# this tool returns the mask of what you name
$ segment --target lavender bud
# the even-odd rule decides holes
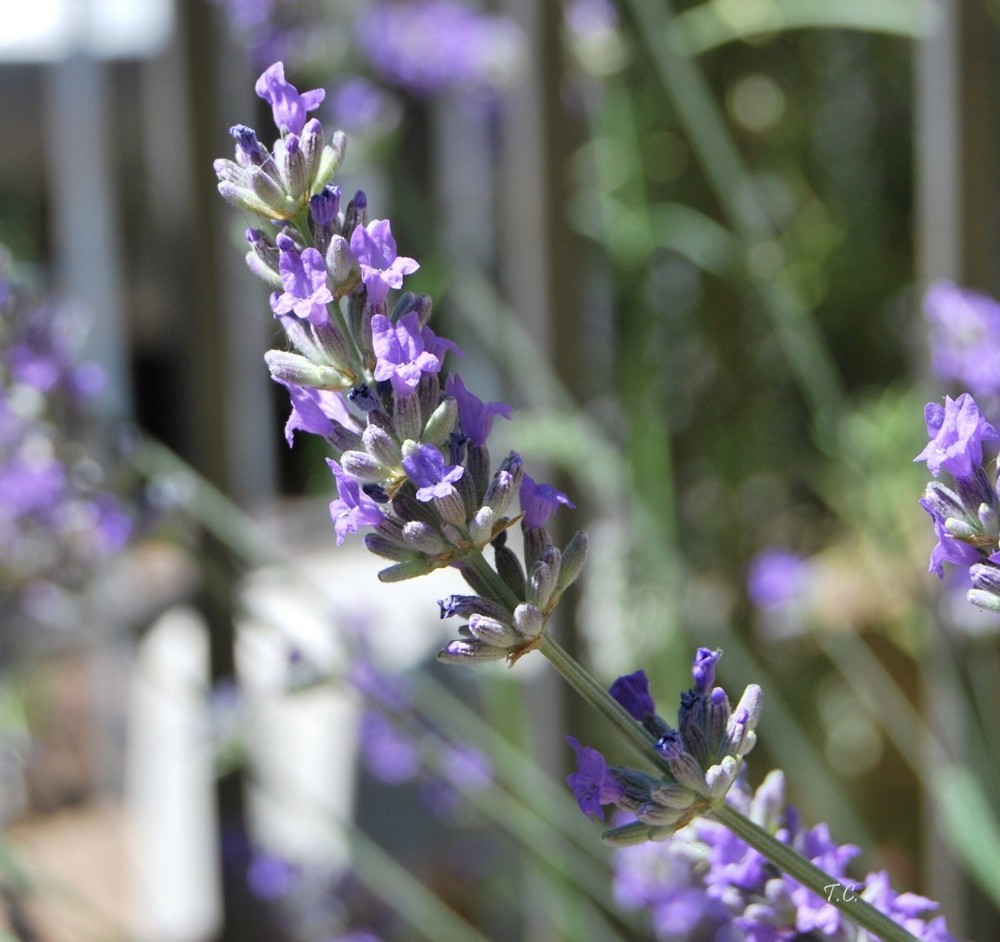
[[[988,591],[977,589],[972,589],[967,592],[967,600],[972,604],[982,609],[1000,613],[1000,596]]]
[[[655,826],[638,821],[604,831],[601,835],[601,840],[610,846],[621,848],[633,846],[651,841],[664,840],[673,834],[674,829]]]
[[[374,554],[383,558],[399,562],[406,562],[421,558],[421,554],[416,549],[404,546],[378,533],[370,533],[365,535],[364,540],[367,549]]]
[[[437,660],[446,663],[459,663],[475,661],[499,660],[507,656],[506,649],[487,644],[474,638],[469,640],[454,640],[448,643],[445,648],[437,653]]]
[[[995,510],[989,504],[984,503],[979,506],[978,515],[979,521],[982,527],[983,534],[988,536],[996,541],[1000,535],[1000,518]]]
[[[468,476],[475,486],[475,495],[474,504],[479,505],[483,503],[491,480],[490,461],[488,448],[485,444],[479,445],[468,443],[465,464],[468,470]]]
[[[585,531],[577,531],[562,553],[560,571],[556,586],[557,597],[571,585],[575,582],[587,559],[589,544],[589,539]]]
[[[973,587],[1000,596],[1000,568],[992,563],[983,562],[972,565],[969,571]]]
[[[321,191],[310,198],[310,214],[313,221],[317,226],[324,230],[332,233],[337,224],[340,211],[341,188],[337,186],[325,186]]]
[[[254,130],[244,125],[239,124],[230,128],[229,133],[235,142],[235,156],[237,164],[245,169],[253,166],[261,166],[270,156],[260,143]]]
[[[298,354],[285,351],[270,350],[265,353],[265,359],[273,379],[309,387],[334,390],[350,388],[350,378],[334,367],[316,363]]]
[[[308,324],[308,329],[314,342],[314,349],[320,352],[322,359],[331,364],[343,369],[347,368],[351,360],[352,352],[351,345],[339,327],[331,319],[321,324]]]
[[[651,825],[674,828],[679,825],[687,812],[683,809],[678,809],[664,806],[652,801],[640,806],[635,813],[639,821]]]
[[[384,583],[393,583],[423,576],[435,569],[435,563],[426,557],[422,556],[420,558],[400,563],[382,570],[378,574],[379,580]]]
[[[340,298],[349,295],[359,283],[361,275],[360,267],[350,250],[349,243],[341,234],[335,234],[331,237],[325,253],[325,261],[333,286],[334,298]]]
[[[363,483],[374,483],[381,484],[391,479],[392,475],[391,469],[378,461],[366,452],[354,451],[345,451],[341,458],[341,465],[346,473]]]
[[[507,586],[517,598],[521,599],[525,597],[526,589],[526,581],[522,565],[517,555],[508,547],[494,540],[492,544],[494,548],[494,559],[497,572]]]
[[[403,536],[407,543],[426,555],[435,556],[445,552],[449,547],[436,527],[422,521],[408,521],[403,526]]]
[[[452,397],[446,397],[437,407],[430,416],[425,425],[421,436],[421,440],[439,447],[443,446],[456,426],[458,419],[458,408],[457,401]]]
[[[279,219],[290,219],[294,217],[295,213],[294,205],[290,203],[282,187],[266,172],[257,166],[250,170],[250,181],[253,192],[267,209],[264,215]]]
[[[536,562],[528,575],[526,601],[542,611],[548,610],[550,600],[555,587],[558,570],[558,558],[552,566],[542,559]],[[555,550],[555,546],[549,549]]]
[[[489,598],[482,596],[453,595],[438,601],[442,618],[451,617],[469,618],[472,614],[479,614],[491,617],[513,627],[512,615],[505,607]]]
[[[322,125],[317,119],[313,118],[307,121],[302,130],[299,140],[301,152],[304,160],[306,184],[305,191],[312,192],[317,179],[317,173],[320,168],[325,141]]]
[[[521,603],[514,609],[514,623],[521,636],[527,639],[534,638],[540,635],[545,625],[545,620],[540,610],[531,604]]]
[[[464,528],[467,516],[466,508],[459,493],[454,488],[449,495],[442,497],[433,497],[433,504],[443,519],[457,527]]]
[[[496,619],[477,614],[472,616],[469,621],[468,627],[473,637],[490,644],[506,648],[514,646],[521,640],[511,627]]]
[[[422,416],[432,416],[442,401],[440,384],[437,373],[422,373],[416,391],[419,398]],[[461,461],[451,461],[452,464],[459,464]]]
[[[735,781],[742,765],[737,758],[728,755],[722,758],[720,763],[709,768],[705,775],[705,784],[710,798],[715,799],[724,797]]]
[[[402,452],[398,443],[393,437],[384,430],[375,425],[369,424],[362,433],[362,440],[367,451],[376,460],[389,467],[398,467],[402,459]]]
[[[275,150],[275,155],[279,168],[281,178],[288,196],[294,203],[302,203],[308,191],[309,182],[307,175],[306,159],[301,147],[299,136],[290,133],[277,143]]]
[[[346,137],[342,131],[335,131],[330,143],[324,146],[314,178],[317,183],[326,183],[334,177],[342,161],[346,146]]]
[[[469,531],[471,540],[475,545],[480,546],[490,542],[493,537],[493,528],[497,517],[490,507],[483,507],[476,512],[469,524]]]
[[[659,783],[651,789],[652,799],[662,806],[681,810],[689,808],[695,801],[697,796],[688,789],[676,783]]]
[[[413,394],[406,396],[395,395],[393,405],[393,424],[396,434],[400,441],[415,440],[419,439],[423,424],[418,396]]]
[[[367,224],[367,198],[363,191],[358,190],[353,199],[349,202],[345,212],[343,235],[349,239],[357,226]]]

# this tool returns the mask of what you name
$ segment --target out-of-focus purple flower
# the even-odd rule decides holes
[[[575,510],[575,504],[563,493],[550,484],[537,484],[530,476],[524,474],[519,494],[521,509],[524,515],[522,525],[526,528],[542,527],[560,504]]]
[[[387,81],[419,95],[435,95],[447,90],[480,92],[499,87],[511,81],[524,54],[525,40],[519,27],[508,17],[481,14],[454,0],[419,0],[405,3],[377,2],[371,4],[357,21],[356,32],[359,43],[375,70]]]
[[[485,444],[491,432],[494,418],[499,417],[510,420],[512,411],[510,406],[501,402],[485,403],[467,389],[461,376],[451,373],[445,381],[445,392],[456,399],[459,411],[459,421],[462,433],[473,445],[481,446]]]
[[[336,116],[337,125],[349,132],[353,131],[365,135],[380,135],[390,132],[400,123],[403,112],[402,105],[393,94],[368,79],[358,76],[346,80],[332,90],[328,105],[329,111]]]
[[[440,757],[440,772],[443,778],[457,788],[463,790],[478,791],[486,788],[492,783],[493,769],[489,758],[481,751],[466,745],[447,744]]]
[[[370,221],[367,226],[358,225],[351,235],[350,244],[352,253],[360,266],[369,304],[380,304],[385,302],[389,289],[399,289],[403,282],[403,277],[418,270],[419,264],[413,258],[397,256],[397,245],[391,233],[390,220],[384,219]]]
[[[310,247],[300,252],[294,246],[281,249],[279,270],[284,290],[281,294],[275,293],[272,300],[272,310],[276,316],[291,314],[317,325],[325,324],[329,319],[326,305],[334,299],[327,283],[327,273],[323,257],[317,249]],[[279,236],[279,245],[291,243],[290,239]]]
[[[936,402],[928,403],[925,408],[925,422],[930,441],[914,461],[926,461],[929,470],[936,478],[943,469],[957,479],[967,480],[972,478],[976,468],[983,463],[983,443],[997,440],[1000,436],[991,424],[987,422],[972,396],[964,392],[955,401],[946,395],[944,406]]]
[[[583,746],[573,737],[567,735],[566,740],[576,753],[578,765],[578,770],[567,777],[566,781],[578,803],[580,809],[584,814],[597,820],[604,820],[604,811],[602,805],[614,803],[623,797],[623,789],[615,777],[609,773],[606,761],[600,752],[592,748]]]
[[[416,496],[418,500],[427,502],[435,498],[446,498],[455,493],[454,484],[464,475],[465,469],[461,466],[446,466],[441,451],[433,445],[421,444],[412,453],[403,458],[402,463],[409,477],[418,488]]]
[[[358,734],[360,752],[366,768],[378,779],[388,784],[397,785],[414,780],[420,772],[420,757],[416,744],[382,713],[366,712],[362,717]]]
[[[774,609],[783,607],[801,598],[807,590],[810,571],[809,563],[799,554],[789,549],[774,547],[766,550],[755,557],[751,564],[747,579],[747,589],[750,600],[757,607],[763,609]]]
[[[379,381],[390,380],[397,396],[405,397],[414,394],[423,373],[438,373],[441,368],[441,361],[426,349],[417,313],[411,312],[402,317],[396,325],[382,314],[376,314],[372,319],[372,345],[377,358],[374,376]]]
[[[300,876],[299,870],[291,862],[274,854],[259,852],[252,856],[247,869],[247,884],[252,894],[260,899],[269,901],[280,899],[288,895]]]
[[[376,526],[385,519],[384,514],[378,504],[362,490],[359,482],[347,475],[338,463],[332,459],[326,459],[337,482],[338,497],[330,503],[330,514],[333,521],[338,545],[342,544],[348,534],[357,532],[362,526]]]
[[[1000,395],[1000,303],[987,295],[962,289],[949,282],[940,282],[930,288],[924,298],[924,313],[930,324],[931,365],[936,376],[947,381],[955,381],[979,398]]]
[[[289,133],[300,134],[306,121],[308,112],[316,109],[325,97],[325,89],[316,89],[301,93],[292,85],[285,80],[283,62],[276,62],[267,68],[258,79],[255,88],[257,95],[269,103],[272,107],[274,122],[283,135]]]

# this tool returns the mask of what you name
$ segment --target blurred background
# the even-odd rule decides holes
[[[758,681],[768,696],[750,779],[781,766],[801,816],[864,848],[861,871],[888,867],[895,885],[938,899],[956,937],[988,940],[1000,932],[1000,752],[999,617],[967,606],[960,587],[926,574],[933,536],[922,509],[923,402],[964,391],[935,366],[926,291],[942,283],[1000,296],[1000,8],[994,0],[707,0],[697,3],[656,0],[468,0],[0,0],[0,262],[5,310],[0,421],[0,890],[8,939],[76,942],[330,942],[334,939],[649,939],[646,916],[614,905],[613,862],[561,783],[572,764],[565,733],[614,751],[609,734],[540,662],[474,673],[432,663],[446,637],[434,601],[462,585],[450,574],[384,587],[359,541],[336,548],[326,506],[334,493],[318,442],[285,443],[286,396],[271,383],[261,355],[280,341],[264,288],[244,266],[246,220],[218,197],[212,159],[231,155],[230,125],[249,124],[269,144],[271,120],[252,83],[276,59],[299,90],[324,87],[323,126],[348,132],[343,191],[365,190],[373,218],[389,217],[401,252],[422,264],[406,286],[435,298],[435,329],[463,347],[463,375],[482,398],[512,402],[516,418],[495,431],[494,457],[513,446],[578,503],[560,524],[590,531],[593,558],[558,636],[605,682],[643,666],[668,716],[697,645],[722,646],[721,680],[732,693]],[[1000,388],[976,396],[995,425]]]

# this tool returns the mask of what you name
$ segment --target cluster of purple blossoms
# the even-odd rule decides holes
[[[272,377],[288,389],[292,406],[285,437],[301,431],[323,437],[335,455],[329,461],[339,495],[330,505],[338,542],[364,528],[367,549],[391,562],[379,575],[384,582],[413,578],[442,567],[457,568],[476,593],[443,601],[442,616],[459,616],[466,622],[438,657],[446,662],[515,659],[538,645],[553,609],[584,563],[588,540],[579,532],[563,551],[554,546],[545,523],[558,506],[574,506],[553,486],[533,482],[513,452],[493,471],[487,444],[494,418],[511,416],[504,403],[484,403],[468,390],[459,375],[441,376],[446,355],[462,356],[455,344],[430,330],[431,298],[400,292],[391,307],[388,299],[419,266],[414,259],[399,255],[388,219],[368,219],[366,194],[359,192],[342,208],[341,189],[331,183],[344,152],[345,136],[339,131],[328,140],[319,121],[308,116],[324,98],[321,89],[301,93],[286,81],[281,62],[266,69],[256,84],[256,93],[270,104],[280,136],[269,151],[245,125],[232,128],[236,159],[215,161],[219,192],[230,202],[261,219],[261,226],[247,230],[249,268],[273,288],[270,307],[283,327],[290,348],[265,354]],[[507,545],[507,529],[520,521],[524,552],[521,558]],[[493,547],[494,568],[483,559],[486,547]]]
[[[755,728],[762,708],[762,688],[749,684],[735,708],[722,688],[714,686],[716,663],[722,651],[699,648],[692,665],[693,687],[682,695],[676,730],[657,714],[646,674],[642,670],[618,678],[608,692],[655,740],[655,753],[667,770],[658,775],[628,767],[608,766],[601,753],[567,737],[577,756],[578,770],[566,779],[583,813],[603,821],[603,805],[615,805],[634,819],[604,832],[601,839],[617,847],[650,841],[663,841],[697,817],[721,805],[740,774],[744,756],[752,750],[756,740]]]
[[[103,374],[98,365],[80,360],[78,351],[82,321],[68,308],[33,301],[7,268],[5,252],[0,247],[0,591],[0,596],[20,613],[44,622],[57,612],[65,612],[74,592],[82,590],[101,563],[125,545],[133,531],[132,514],[115,492],[109,472],[110,462],[101,461],[104,444],[97,438],[92,403],[103,384]]]
[[[375,2],[366,7],[355,24],[358,42],[375,71],[386,81],[419,95],[429,96],[452,90],[467,92],[471,90],[487,91],[509,82],[519,66],[524,54],[525,39],[518,25],[507,16],[483,14],[456,0],[417,0],[413,2]],[[427,49],[434,49],[434,55],[427,55]]]
[[[945,396],[945,403],[928,403],[925,409],[925,423],[930,441],[914,461],[924,461],[936,479],[943,470],[952,476],[953,488],[935,480],[927,485],[921,504],[931,517],[938,541],[931,554],[929,570],[943,576],[945,562],[968,569],[972,586],[967,595],[970,602],[982,608],[1000,612],[1000,500],[995,474],[992,482],[984,466],[984,444],[1000,441],[1000,433],[987,421],[971,394],[964,393],[955,399]]]
[[[955,942],[946,929],[944,917],[932,915],[939,905],[917,894],[893,892],[886,872],[871,872],[861,881],[848,874],[848,866],[860,851],[854,845],[836,845],[825,823],[806,829],[793,808],[785,805],[783,772],[772,771],[752,795],[742,776],[727,795],[727,802],[830,875],[827,899],[819,896],[784,874],[722,824],[701,818],[678,830],[669,841],[621,848],[614,856],[614,893],[617,903],[626,909],[647,911],[655,937],[666,942],[683,939],[710,939],[714,942],[788,942],[801,938],[831,939],[840,942],[872,942],[872,935],[855,927],[831,901],[834,896],[849,901],[862,898],[923,942]]]

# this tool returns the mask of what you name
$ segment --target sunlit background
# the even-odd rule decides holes
[[[338,183],[367,193],[371,218],[391,217],[400,252],[422,263],[406,286],[435,298],[435,329],[463,347],[462,373],[484,399],[511,402],[516,417],[495,430],[494,458],[513,448],[575,499],[576,512],[560,511],[563,542],[580,526],[591,532],[591,560],[558,635],[605,682],[643,666],[668,714],[697,645],[722,646],[721,679],[732,691],[760,682],[767,700],[749,778],[781,766],[801,816],[864,848],[862,872],[886,867],[896,886],[939,900],[955,937],[987,941],[1000,932],[999,616],[979,610],[925,571],[934,536],[917,502],[924,488],[922,404],[961,391],[933,371],[923,296],[942,281],[1000,297],[1000,10],[990,0],[709,0],[705,2],[472,0],[0,0],[0,277],[18,282],[18,310],[47,345],[46,378],[17,366],[18,321],[4,324],[0,464],[16,462],[4,419],[30,423],[29,478],[0,477],[0,888],[6,938],[50,942],[329,942],[347,938],[533,940],[701,939],[650,930],[647,914],[614,906],[612,860],[562,784],[573,763],[564,735],[626,752],[541,662],[472,672],[433,663],[448,634],[434,601],[463,586],[453,572],[386,587],[358,539],[337,548],[327,509],[332,483],[317,442],[286,443],[287,396],[269,380],[262,353],[281,342],[264,287],[244,265],[246,218],[219,198],[211,161],[232,154],[231,125],[246,124],[271,141],[269,109],[252,93],[256,76],[277,59],[298,88],[327,90],[318,117],[350,139]],[[17,530],[19,500],[45,507],[54,474],[71,497],[56,529]]]

